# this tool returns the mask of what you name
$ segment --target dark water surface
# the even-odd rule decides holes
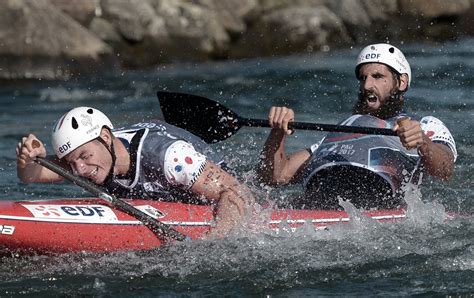
[[[54,295],[131,296],[311,296],[372,295],[387,296],[423,295],[430,296],[465,295],[474,293],[474,189],[474,121],[474,39],[436,46],[407,45],[404,49],[414,75],[412,87],[407,94],[408,111],[418,115],[433,115],[444,121],[455,138],[459,155],[453,180],[446,184],[427,179],[423,188],[407,197],[410,208],[410,218],[399,223],[381,224],[365,220],[319,232],[309,229],[283,234],[239,232],[225,239],[181,243],[149,252],[133,252],[102,255],[82,254],[55,256],[8,257],[0,259],[0,296],[50,296]],[[3,82],[0,91],[0,200],[32,199],[83,196],[88,194],[70,184],[50,185],[24,185],[17,182],[14,149],[19,138],[32,131],[49,145],[49,132],[54,121],[69,108],[81,105],[93,106],[106,112],[117,126],[162,116],[154,93],[159,90],[179,91],[202,95],[217,100],[243,116],[265,119],[271,105],[286,104],[296,111],[297,120],[334,124],[349,115],[356,97],[356,83],[353,68],[358,49],[312,55],[201,64],[167,66],[155,70],[128,72],[67,82],[36,82],[7,84]],[[263,194],[265,190],[254,182],[254,169],[268,130],[261,128],[242,128],[235,136],[214,146],[224,152],[230,165],[258,192]],[[289,151],[307,147],[320,139],[324,133],[298,131],[288,142]],[[302,189],[296,186],[280,190],[269,190],[272,197],[281,202],[287,201]],[[444,221],[445,211],[464,213],[465,217]]]

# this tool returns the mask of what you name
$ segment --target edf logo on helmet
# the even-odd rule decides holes
[[[365,59],[379,59],[381,55],[382,54],[371,53],[369,53],[365,55]]]
[[[59,145],[58,151],[63,154],[68,151],[71,147],[71,144],[68,140],[68,142],[60,146]]]

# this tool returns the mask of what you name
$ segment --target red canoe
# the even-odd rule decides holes
[[[99,198],[87,198],[85,199],[68,199],[41,201],[0,201],[0,250],[7,252],[17,251],[44,254],[74,252],[106,252],[130,250],[144,250],[156,248],[163,244],[148,228],[134,218],[112,207]],[[134,199],[125,201],[193,239],[199,238],[209,231],[213,216],[213,210],[211,206],[203,206]],[[269,227],[277,230],[282,220],[293,229],[310,221],[316,228],[322,229],[328,225],[350,221],[347,213],[343,211],[297,210],[277,210],[272,213]],[[380,221],[395,220],[405,217],[405,211],[401,209],[369,211],[365,214]]]

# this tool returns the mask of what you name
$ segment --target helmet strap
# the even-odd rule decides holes
[[[401,75],[392,68],[390,67],[396,81],[397,81],[398,85],[397,89],[390,95],[390,99],[394,100],[395,101],[399,101],[407,89],[403,90],[400,90],[399,87],[401,84]]]
[[[112,164],[109,172],[107,176],[104,181],[104,184],[108,184],[113,181],[114,176],[114,169],[116,162],[116,156],[115,152],[113,138],[109,149],[109,147],[108,145],[100,136],[96,138],[100,143],[102,143],[109,152],[111,156],[112,160]]]

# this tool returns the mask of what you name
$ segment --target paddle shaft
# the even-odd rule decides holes
[[[113,206],[127,214],[132,216],[140,221],[152,231],[158,238],[169,237],[180,241],[187,240],[187,236],[171,228],[165,224],[138,209],[122,200],[108,194],[92,183],[82,178],[76,176],[50,161],[37,156],[36,161],[37,163],[63,177],[93,194],[111,203]]]
[[[322,124],[317,123],[295,122],[291,122],[287,125],[289,129],[312,130],[332,132],[350,133],[369,134],[378,135],[397,136],[396,132],[390,129],[382,128],[369,127],[349,126],[342,125]],[[239,118],[239,122],[244,126],[255,127],[271,127],[268,120],[256,119],[243,118]]]
[[[242,126],[259,127],[270,127],[268,120],[244,118],[216,101],[200,96],[190,94],[182,93],[159,91],[157,94],[162,112],[165,119],[168,123],[182,128],[200,137],[205,141],[209,143],[213,143],[224,140],[235,134]],[[366,127],[313,123],[297,122],[290,122],[288,126],[291,129],[323,131],[345,133],[397,136],[396,132],[386,128]]]

